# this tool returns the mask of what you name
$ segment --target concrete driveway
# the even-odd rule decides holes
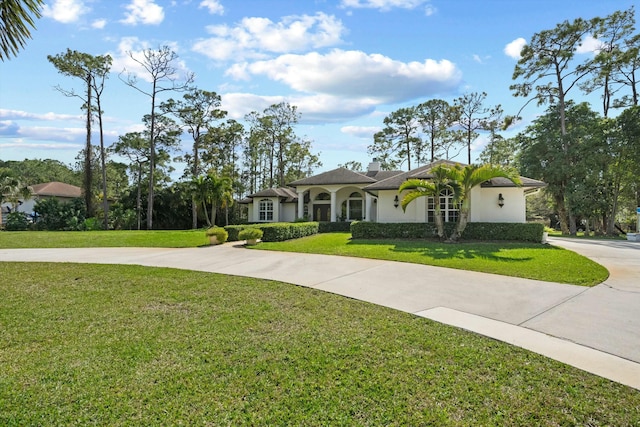
[[[562,239],[551,239],[552,244],[570,249],[590,257],[611,270],[611,277],[603,284],[590,288],[436,267],[384,261],[322,255],[300,254],[244,249],[233,243],[213,247],[178,249],[148,248],[28,249],[0,250],[0,261],[55,262],[72,262],[114,264],[131,264],[178,268],[276,280],[314,288],[389,307],[460,327],[531,350],[591,372],[640,389],[640,244]]]

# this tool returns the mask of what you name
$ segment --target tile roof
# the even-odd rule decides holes
[[[367,176],[363,173],[352,171],[345,168],[341,167],[336,169],[306,178],[301,179],[290,183],[289,185],[295,187],[305,185],[320,185],[343,184],[364,184],[373,183],[377,181],[375,178]]]
[[[449,165],[459,164],[458,163],[446,160],[439,160],[434,162],[411,170],[406,172],[401,172],[390,177],[379,181],[364,188],[365,191],[390,190],[397,190],[403,182],[411,178],[426,179],[431,178],[430,170],[435,167],[442,164]]]
[[[77,198],[82,196],[82,189],[76,186],[60,182],[52,182],[44,183],[33,185],[31,186],[32,190],[35,195],[44,196],[50,196],[72,198]]]
[[[289,202],[297,200],[297,194],[295,190],[291,188],[285,187],[278,188],[269,188],[253,194],[246,197],[249,199],[253,199],[261,197],[277,197],[286,198],[285,202]]]

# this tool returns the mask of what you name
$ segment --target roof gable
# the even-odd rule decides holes
[[[40,196],[49,196],[71,198],[77,198],[82,196],[82,189],[76,186],[60,182],[55,181],[53,182],[44,183],[33,185],[31,187],[34,194]]]
[[[347,184],[367,184],[376,182],[376,179],[354,171],[341,167],[336,169],[298,180],[290,183],[289,186],[318,185]]]

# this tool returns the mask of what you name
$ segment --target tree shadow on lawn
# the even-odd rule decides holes
[[[472,242],[446,243],[433,240],[393,240],[350,240],[347,245],[364,245],[389,247],[388,250],[392,252],[421,255],[436,260],[459,260],[482,259],[499,262],[521,262],[532,261],[535,257],[528,250],[542,251],[562,250],[553,246],[529,243],[509,242]],[[547,256],[553,256],[550,252]]]

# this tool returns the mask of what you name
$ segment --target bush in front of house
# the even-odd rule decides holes
[[[8,214],[5,226],[6,231],[23,231],[29,229],[29,223],[28,218],[26,213],[18,211],[15,211]]]
[[[245,240],[239,237],[239,233],[244,229],[253,227],[261,229],[263,233],[262,241],[269,242],[283,241],[313,235],[318,233],[318,222],[298,222],[294,223],[262,223],[226,226],[225,228],[229,234],[229,241]]]
[[[219,244],[226,242],[228,238],[228,233],[225,229],[225,228],[215,226],[208,228],[205,232],[205,233],[208,237],[215,236]]]
[[[257,240],[262,238],[264,233],[261,229],[254,227],[249,227],[241,230],[238,234],[239,240]]]
[[[498,240],[521,241],[541,243],[545,226],[540,223],[469,223],[462,236],[464,239],[475,240]]]
[[[318,222],[302,222],[298,223],[278,223],[260,224],[259,228],[264,232],[262,240],[266,242],[273,242],[289,240],[313,235],[318,233],[318,229],[319,227]]]
[[[476,223],[470,222],[465,229],[462,238],[466,240],[493,240],[514,241],[541,242],[544,225],[537,223]],[[350,231],[353,239],[376,239],[380,238],[399,239],[410,239],[433,238],[437,237],[437,231],[434,223],[384,223],[362,222],[352,222]],[[445,223],[445,234],[450,235],[456,223]]]

